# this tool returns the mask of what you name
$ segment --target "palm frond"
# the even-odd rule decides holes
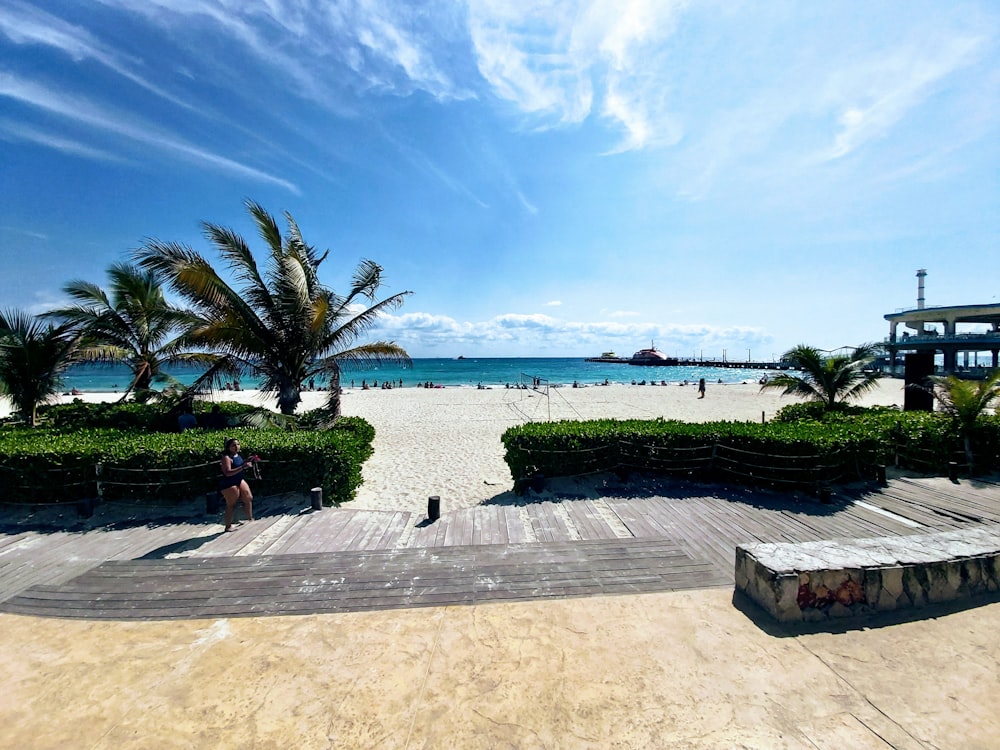
[[[762,391],[766,389],[783,389],[783,395],[796,395],[812,401],[824,402],[827,409],[834,409],[838,403],[857,398],[875,388],[880,374],[863,369],[872,361],[877,349],[876,345],[862,344],[849,355],[840,355],[824,357],[821,351],[814,347],[802,344],[787,351],[782,358],[799,370],[800,374],[782,373],[761,386]]]
[[[62,375],[68,367],[79,360],[78,352],[81,333],[68,323],[57,325],[21,311],[9,310],[0,312],[0,389],[7,395],[15,409],[31,426],[36,423],[37,406],[53,398],[60,388]]]

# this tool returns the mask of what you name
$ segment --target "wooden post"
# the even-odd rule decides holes
[[[428,517],[432,522],[440,518],[440,496],[430,496],[428,499]]]
[[[887,483],[886,469],[885,465],[878,464],[880,465],[876,465],[876,480],[879,485],[885,486]]]
[[[958,463],[954,461],[950,461],[948,465],[949,479],[953,482],[958,482]]]
[[[317,511],[322,510],[323,504],[323,492],[322,487],[315,487],[311,489],[311,506],[312,510]]]

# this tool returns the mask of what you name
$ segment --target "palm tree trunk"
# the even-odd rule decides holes
[[[340,377],[340,372],[338,368],[331,374],[330,383],[330,394],[329,403],[332,409],[334,418],[341,418],[341,400]]]
[[[973,462],[974,458],[972,449],[971,438],[968,432],[966,431],[963,436],[963,440],[966,462],[969,474],[972,476],[974,472]]]
[[[278,403],[280,412],[285,415],[293,415],[301,401],[300,389],[299,385],[287,379],[279,388]]]

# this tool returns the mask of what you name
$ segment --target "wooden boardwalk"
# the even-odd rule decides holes
[[[732,584],[735,550],[737,544],[904,535],[1000,522],[1000,485],[994,480],[892,479],[887,487],[858,487],[840,491],[830,504],[774,492],[650,479],[607,489],[599,499],[572,497],[538,499],[517,504],[486,504],[446,514],[432,524],[412,513],[356,510],[347,507],[312,513],[273,498],[258,502],[258,519],[229,534],[220,534],[217,517],[169,518],[89,529],[51,530],[14,527],[0,530],[0,611],[49,616],[136,619],[347,611],[388,607],[472,603],[492,600],[669,590]]]

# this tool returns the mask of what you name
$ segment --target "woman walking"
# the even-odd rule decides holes
[[[225,441],[225,449],[222,454],[220,465],[223,476],[220,480],[219,488],[225,502],[224,520],[226,532],[231,532],[236,502],[242,502],[248,521],[254,521],[252,503],[253,497],[249,486],[244,478],[244,471],[255,461],[256,457],[245,460],[239,455],[240,447],[239,441],[234,438],[230,438]]]

